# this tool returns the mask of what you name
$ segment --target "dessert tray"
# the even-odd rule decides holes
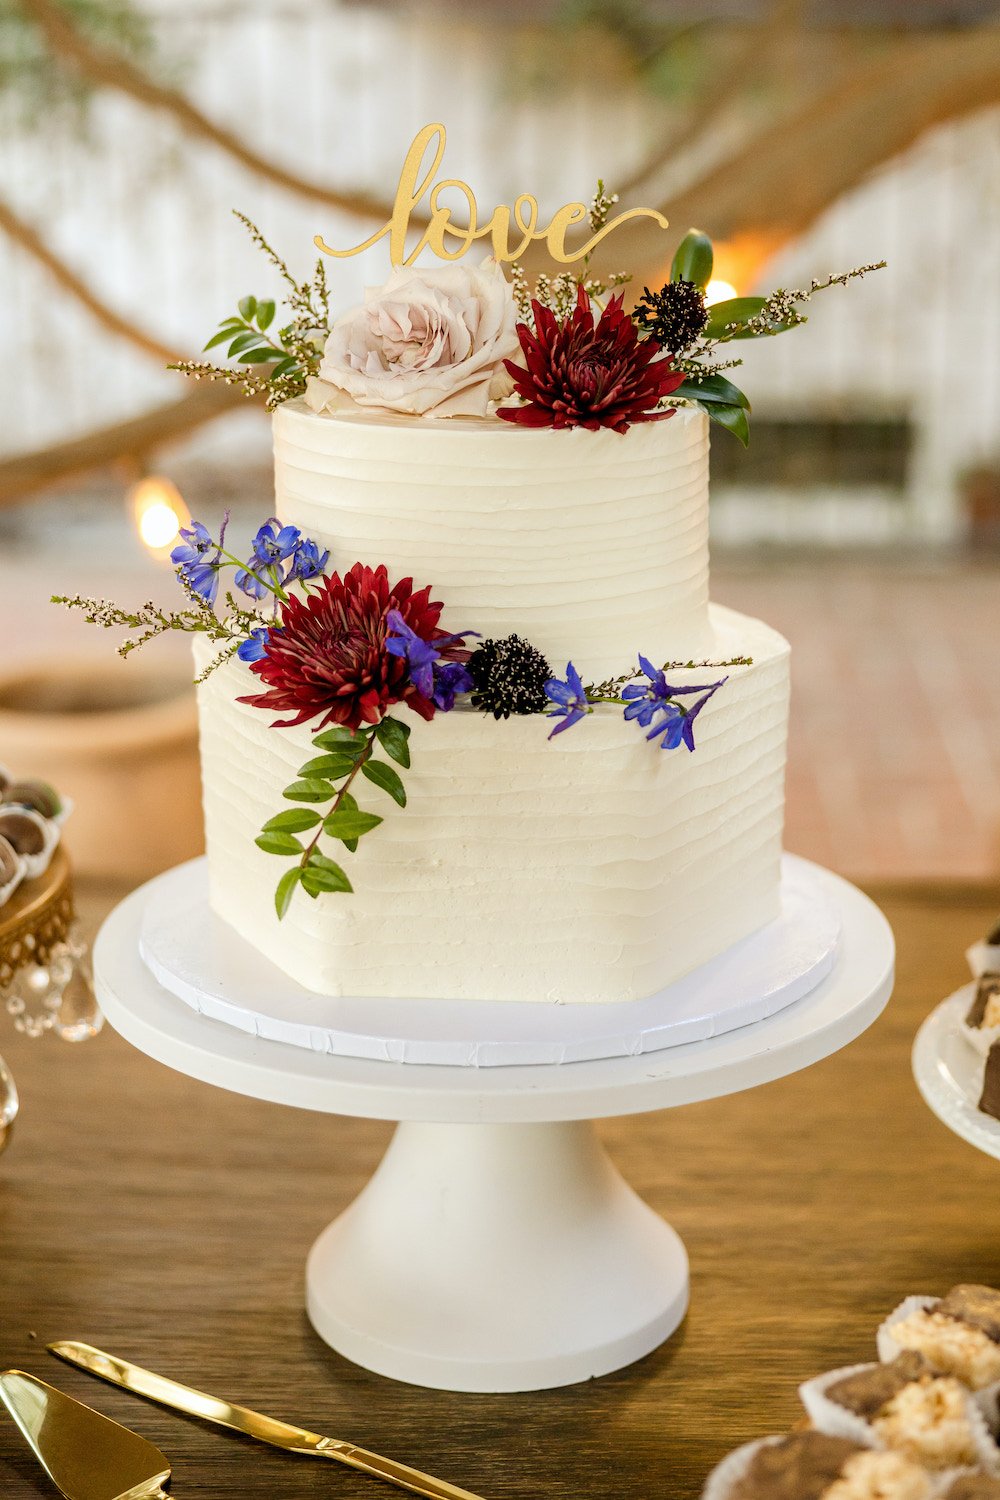
[[[939,1004],[924,1021],[915,1039],[912,1054],[913,1075],[924,1101],[945,1126],[974,1147],[1000,1160],[1000,1120],[993,1119],[978,1108],[983,1084],[984,1058],[971,1047],[963,1034],[962,1025],[975,993],[976,985],[973,980]]]
[[[778,919],[649,999],[608,1004],[560,1005],[324,997],[304,989],[251,949],[209,908],[207,864],[203,858],[179,867],[152,881],[141,927],[140,952],[151,973],[162,987],[204,1016],[266,1039],[322,1053],[404,1063],[479,1067],[558,1064],[652,1052],[713,1037],[760,1021],[802,998],[832,971],[840,938],[840,915],[824,884],[822,873],[805,861],[786,854],[783,861],[782,912]]]
[[[892,990],[894,951],[891,929],[872,902],[843,879],[808,865],[821,905],[834,911],[842,938],[828,973],[808,992],[770,1016],[717,1035],[655,1051],[564,1064],[455,1067],[346,1056],[280,1043],[211,1019],[163,988],[139,954],[147,913],[163,891],[157,881],[131,895],[108,917],[95,946],[95,980],[107,1018],[125,1039],[152,1057],[204,1082],[257,1098],[319,1112],[401,1121],[386,1156],[365,1191],[321,1234],[307,1261],[307,1307],[317,1333],[338,1352],[378,1373],[416,1384],[463,1391],[519,1391],[567,1384],[608,1373],[649,1353],[677,1329],[688,1304],[688,1260],[679,1236],[633,1192],[608,1158],[591,1123],[595,1118],[646,1112],[749,1089],[810,1065],[851,1042],[876,1019]],[[528,1032],[539,1012],[536,1006],[507,1006]],[[566,1007],[567,1015],[585,1019],[592,1006]]]

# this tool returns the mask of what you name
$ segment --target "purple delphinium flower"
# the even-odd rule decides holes
[[[693,735],[688,714],[676,704],[668,704],[662,712],[662,716],[646,736],[651,741],[660,738],[660,749],[677,749],[682,742],[687,744],[690,750],[694,750]]]
[[[646,738],[651,741],[660,738],[662,749],[676,749],[683,743],[691,751],[695,749],[693,727],[694,720],[714,693],[728,679],[724,678],[714,684],[671,686],[666,681],[664,671],[655,667],[648,659],[640,655],[639,664],[647,680],[645,684],[630,684],[623,689],[622,696],[627,701],[624,713],[626,720],[634,720],[648,731]],[[695,693],[703,693],[703,697],[687,709],[673,700]]]
[[[252,554],[245,567],[238,570],[234,579],[236,586],[250,597],[260,600],[268,593],[274,592],[272,582],[277,581],[279,586],[285,581],[282,577],[282,563],[295,553],[301,542],[301,532],[294,526],[281,527],[277,519],[271,518],[259,528],[252,545]],[[292,571],[291,567],[288,571],[290,578]]]
[[[435,663],[433,670],[433,687],[432,698],[437,708],[444,712],[452,711],[457,695],[471,692],[474,685],[472,677],[467,668],[462,662],[445,662]]]
[[[267,594],[272,591],[260,578],[248,568],[238,568],[234,576],[234,582],[237,588],[250,597],[259,601]]]
[[[572,662],[568,662],[566,672],[566,681],[551,677],[545,684],[546,696],[556,706],[546,715],[562,719],[549,734],[549,739],[567,729],[577,722],[589,712],[590,708],[579,673]]]
[[[433,695],[433,668],[440,655],[438,646],[421,638],[404,620],[399,610],[389,610],[386,618],[389,630],[385,644],[387,651],[392,655],[404,658],[407,663],[410,681],[425,698],[431,699]]]
[[[291,525],[281,526],[276,518],[271,518],[259,528],[253,542],[253,555],[251,561],[265,567],[273,566],[292,555],[301,544],[301,531],[296,527]]]
[[[240,644],[236,653],[239,659],[247,663],[255,662],[264,658],[271,631],[268,627],[258,627],[251,630],[249,637]]]
[[[398,610],[390,610],[386,617],[389,630],[385,645],[387,652],[406,660],[409,679],[419,693],[445,711],[452,709],[457,694],[471,691],[472,678],[462,663],[442,659],[443,652],[448,648],[461,644],[467,636],[478,635],[471,631],[453,635],[441,636],[431,642],[423,639],[407,624]]]
[[[324,574],[330,555],[329,550],[324,550],[321,555],[317,542],[308,538],[302,538],[293,553],[291,565],[285,579],[286,583],[294,581],[306,581]]]
[[[648,681],[644,684],[630,684],[623,689],[622,696],[627,702],[624,715],[627,720],[637,720],[641,727],[648,728],[658,711],[677,708],[669,702],[675,691],[666,684],[664,671],[655,667],[646,657],[639,655],[639,664]]]
[[[214,604],[218,589],[218,579],[221,557],[219,548],[202,522],[193,521],[190,527],[181,529],[179,534],[185,540],[171,551],[171,561],[191,590],[210,605]],[[214,548],[215,556],[208,556]]]
[[[688,688],[681,690],[686,692],[703,691],[703,697],[690,707],[679,710],[677,714],[668,717],[663,725],[654,726],[647,735],[647,739],[651,740],[663,733],[661,748],[668,749],[676,748],[682,743],[692,752],[695,748],[693,725],[694,720],[711,697],[729,678],[724,678],[706,688]]]

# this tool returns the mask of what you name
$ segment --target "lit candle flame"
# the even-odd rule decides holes
[[[136,527],[143,543],[154,557],[165,558],[176,541],[180,529],[190,524],[190,513],[176,486],[166,477],[153,475],[142,479],[131,490],[129,498]]]
[[[726,280],[713,278],[708,283],[705,289],[705,299],[706,305],[710,305],[737,297],[738,295],[736,288]]]

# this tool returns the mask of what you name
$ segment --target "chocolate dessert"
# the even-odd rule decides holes
[[[952,1288],[934,1310],[939,1314],[981,1330],[995,1343],[1000,1343],[1000,1291],[986,1286],[974,1284],[960,1284]]]
[[[36,815],[28,811],[13,807],[0,809],[0,835],[7,839],[18,853],[28,856],[40,854],[44,851],[46,844],[45,828]]]
[[[763,1445],[755,1454],[745,1475],[733,1487],[726,1500],[821,1500],[829,1488],[840,1476],[846,1461],[864,1450],[850,1441],[813,1431],[791,1434],[776,1443]]]
[[[990,1048],[986,1060],[982,1092],[978,1107],[982,1112],[1000,1120],[1000,1043],[995,1042]]]
[[[988,969],[979,976],[975,997],[966,1018],[966,1025],[975,1028],[1000,1024],[1000,973]]]
[[[1000,1343],[989,1330],[1000,1325],[1000,1294],[988,1288],[961,1285],[952,1289],[943,1300],[928,1307],[917,1307],[888,1327],[889,1335],[900,1349],[919,1352],[939,1374],[954,1376],[975,1392],[1000,1381]]]
[[[17,853],[8,839],[0,835],[0,890],[4,889],[20,870],[20,864]]]
[[[808,1430],[758,1447],[745,1474],[729,1490],[724,1500],[886,1500],[931,1500],[932,1483],[923,1469],[901,1454],[862,1447],[847,1440]]]
[[[932,1375],[935,1371],[922,1354],[908,1349],[896,1357],[891,1363],[871,1365],[834,1383],[826,1389],[825,1396],[869,1422],[909,1383],[925,1375]]]
[[[3,792],[3,803],[31,807],[42,816],[48,818],[54,817],[60,810],[61,805],[58,795],[52,787],[46,783],[38,780],[23,780],[10,783]]]
[[[942,1500],[1000,1500],[1000,1480],[984,1474],[962,1475],[948,1487],[942,1496]]]
[[[982,1423],[968,1387],[953,1375],[943,1375],[935,1363],[929,1361],[920,1348],[910,1344],[892,1363],[867,1366],[836,1379],[837,1372],[803,1388],[803,1399],[815,1425],[822,1430],[839,1430],[834,1418],[816,1397],[852,1412],[867,1428],[874,1446],[890,1449],[925,1468],[936,1470],[978,1465],[983,1437]],[[984,1338],[979,1330],[962,1327],[965,1338]],[[943,1317],[939,1320],[946,1328],[959,1328],[958,1324]]]

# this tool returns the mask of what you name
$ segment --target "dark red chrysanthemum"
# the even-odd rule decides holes
[[[391,705],[403,702],[427,720],[434,716],[435,705],[409,682],[407,661],[386,651],[387,615],[394,608],[423,640],[433,641],[447,634],[438,628],[442,604],[430,600],[430,586],[414,592],[412,577],[390,586],[384,564],[373,570],[357,562],[342,578],[336,572],[302,600],[294,596],[281,606],[280,627],[271,628],[265,656],[250,668],[267,686],[266,692],[242,697],[239,701],[287,715],[273,725],[288,728],[320,717],[320,728],[336,722],[356,730],[364,723],[377,724]],[[445,647],[441,654],[445,659],[463,659],[469,652]]]
[[[672,409],[655,411],[656,404],[680,385],[685,377],[673,369],[670,357],[658,358],[662,346],[653,338],[639,340],[633,320],[623,311],[622,296],[612,297],[596,324],[588,293],[580,286],[575,309],[561,324],[550,310],[533,301],[535,332],[522,322],[516,327],[527,369],[507,359],[505,365],[526,405],[500,408],[497,415],[507,421],[534,427],[609,427],[623,434],[631,424],[670,417]]]

